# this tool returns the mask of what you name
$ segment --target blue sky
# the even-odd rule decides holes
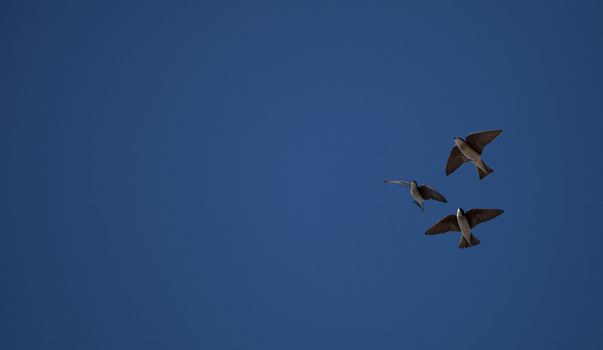
[[[596,1],[314,2],[303,1],[247,2],[30,2],[4,1],[0,6],[1,77],[0,132],[1,181],[0,260],[0,345],[7,349],[475,349],[598,349],[603,341],[603,257],[599,215],[601,208],[603,73],[602,4]],[[424,229],[459,207],[504,208],[504,215],[475,229],[482,245],[459,251],[457,234],[426,237]],[[466,165],[447,178],[443,169],[455,136],[498,127],[505,132],[485,149],[484,158],[496,172],[480,182],[474,168]],[[412,179],[435,186],[450,203],[427,202],[425,214],[412,204],[406,191],[382,183],[389,178]]]

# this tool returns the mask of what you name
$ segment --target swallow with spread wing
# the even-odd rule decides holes
[[[414,203],[418,206],[424,211],[424,201],[431,199],[445,203],[447,203],[446,198],[440,193],[431,187],[426,185],[421,185],[419,186],[415,180],[409,181],[411,182],[396,180],[386,180],[383,182],[390,184],[394,184],[410,188],[410,193]]]
[[[496,138],[503,130],[490,130],[488,131],[483,131],[470,134],[465,139],[458,137],[454,137],[454,145],[447,160],[446,169],[446,174],[447,176],[451,174],[463,164],[470,161],[476,166],[480,180],[493,172],[493,169],[486,165],[482,158],[482,153],[485,146]]]
[[[480,240],[472,234],[471,229],[481,223],[492,219],[502,214],[504,210],[496,209],[471,209],[465,213],[462,208],[458,208],[456,215],[449,215],[441,219],[425,232],[428,235],[440,234],[452,231],[461,232],[461,239],[458,245],[461,249],[474,246],[479,244]]]

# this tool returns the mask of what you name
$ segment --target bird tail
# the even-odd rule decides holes
[[[478,173],[480,179],[482,179],[491,173],[495,171],[491,168],[482,160],[481,163],[486,170],[488,172],[484,172],[481,168],[476,166]]]
[[[466,240],[464,236],[461,236],[461,239],[458,245],[459,248],[462,249],[474,246],[480,244],[480,240],[478,239],[473,235],[471,235],[470,238],[470,242]]]

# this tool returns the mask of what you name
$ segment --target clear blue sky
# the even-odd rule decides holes
[[[14,349],[599,349],[603,341],[603,235],[601,231],[603,78],[603,6],[600,1],[502,1],[360,2],[340,1],[209,2],[3,1],[0,6],[0,160],[0,348]],[[494,127],[505,130],[485,151],[485,160],[496,171],[482,182],[468,165],[446,178],[443,168],[454,137]],[[482,245],[459,251],[457,234],[425,237],[424,229],[459,207],[504,208],[504,215],[475,229]],[[382,183],[387,178],[413,179],[436,186],[450,203],[427,202],[425,214],[412,204],[406,191]]]

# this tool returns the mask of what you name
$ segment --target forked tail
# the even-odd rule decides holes
[[[461,236],[461,239],[458,245],[458,247],[462,249],[474,246],[480,244],[480,240],[478,239],[473,235],[471,235],[470,238],[470,242],[468,242],[464,236]]]
[[[487,172],[484,172],[481,168],[476,165],[476,166],[480,180],[482,179],[494,171],[492,168],[490,168],[482,159],[481,164],[483,167]]]

